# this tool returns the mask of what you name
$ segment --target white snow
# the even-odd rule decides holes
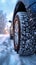
[[[1,34],[0,35],[0,44],[1,44],[5,41],[8,36],[9,38],[9,35]]]

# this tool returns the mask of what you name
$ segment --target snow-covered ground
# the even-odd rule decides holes
[[[8,36],[9,38],[9,35],[1,34],[0,35],[0,43],[1,45]]]
[[[11,41],[9,35],[0,35],[0,65],[36,65],[36,54],[35,54],[31,56],[21,56],[18,54],[16,54],[18,53],[14,51],[14,43],[12,39]]]

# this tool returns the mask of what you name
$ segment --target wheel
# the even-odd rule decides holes
[[[10,39],[13,39],[13,35],[10,34]]]
[[[20,28],[19,19],[17,15],[14,20],[14,47],[15,51],[19,52],[17,51],[19,51],[19,48],[20,44],[19,46],[20,34]]]
[[[12,41],[13,37],[13,26],[11,24],[10,31],[10,38]]]
[[[30,55],[34,53],[34,37],[32,31],[30,34],[30,29],[31,29],[28,22],[29,21],[28,18],[29,20],[27,13],[28,12],[18,12],[15,16],[13,26],[14,24],[14,49],[21,55]]]

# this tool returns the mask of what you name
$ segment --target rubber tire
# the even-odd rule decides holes
[[[34,44],[34,37],[33,32],[30,32],[31,29],[28,22],[29,22],[29,18],[28,17],[27,12],[18,12],[15,17],[18,16],[19,17],[20,27],[20,42],[19,40],[20,44],[19,43],[20,47],[18,51],[19,54],[22,55],[30,55],[34,54],[35,50],[34,47],[35,49]]]
[[[30,30],[30,34],[32,31],[32,35],[34,36],[34,46],[35,48],[34,49],[36,54],[36,12],[29,11],[28,13],[29,17],[29,22]]]

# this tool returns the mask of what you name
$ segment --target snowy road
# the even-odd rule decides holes
[[[0,42],[0,65],[36,65],[36,55],[35,54],[31,56],[19,56],[19,54],[18,54],[14,50],[13,40],[10,40],[9,36],[4,36],[2,37],[0,36],[0,41],[3,41],[2,43]],[[2,38],[3,38],[3,39]],[[5,38],[5,39],[4,39]],[[4,41],[3,40],[4,40]]]

